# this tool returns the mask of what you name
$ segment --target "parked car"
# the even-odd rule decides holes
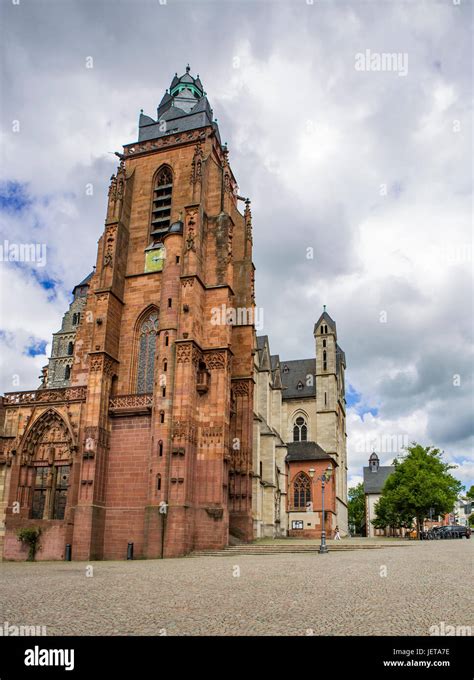
[[[451,538],[464,538],[462,537],[470,538],[471,531],[470,528],[462,525],[450,525],[445,528],[449,531]]]
[[[470,528],[460,525],[449,525],[445,526],[437,527],[431,530],[432,538],[437,539],[450,539],[466,537],[466,538],[470,538],[471,532]]]

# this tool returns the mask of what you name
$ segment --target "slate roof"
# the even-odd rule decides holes
[[[381,493],[385,482],[391,473],[395,470],[395,466],[379,466],[378,471],[373,471],[368,467],[363,467],[364,489],[365,494],[377,494]]]
[[[336,324],[335,322],[326,311],[324,311],[319,318],[314,327],[314,333],[318,330],[320,325],[323,320],[332,328],[333,332],[336,332]]]
[[[346,360],[345,353],[336,342],[336,372],[338,372],[341,363],[341,361],[345,369],[346,366]]]
[[[94,273],[94,271],[92,271],[79,283],[74,286],[72,293],[75,294],[76,289],[86,286],[88,286],[91,279]]]
[[[258,356],[258,365],[261,370],[271,370],[271,364],[269,342],[267,334],[262,336],[257,336],[256,339],[257,348]],[[270,363],[266,363],[264,360],[265,354],[265,347],[267,347],[267,358]]]
[[[189,83],[197,88],[196,96],[190,96],[174,93],[166,92],[163,97],[158,107],[156,121],[151,117],[141,113],[139,120],[138,142],[159,138],[171,133],[184,132],[208,126],[212,126],[216,132],[219,143],[220,137],[217,125],[213,120],[213,113],[203,89],[199,78],[194,79],[186,68],[187,72],[182,76],[173,78],[170,89],[172,90],[181,83],[185,84]],[[166,130],[160,129],[160,123],[163,119],[167,123]]]
[[[280,362],[281,376],[282,383],[284,388],[283,393],[283,399],[314,397],[316,396],[316,380],[315,375],[316,367],[314,358],[309,359],[304,359]],[[312,374],[313,378],[312,385],[307,385],[307,376]],[[297,384],[302,383],[302,389],[298,389]],[[289,370],[285,370],[286,366]]]
[[[330,455],[325,452],[317,443],[309,441],[304,442],[294,442],[288,443],[288,452],[286,458],[286,462],[309,460],[332,459]]]
[[[279,355],[271,355],[270,358],[271,367],[272,375],[272,383],[274,388],[278,389],[282,389],[281,377],[281,373],[280,360]]]

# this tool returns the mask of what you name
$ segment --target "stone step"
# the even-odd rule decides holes
[[[244,555],[267,555],[284,554],[319,553],[319,545],[306,546],[302,545],[289,546],[281,545],[274,546],[270,545],[251,545],[243,546],[228,546],[221,550],[200,550],[189,554],[188,557],[215,556],[226,557]],[[358,550],[379,550],[389,545],[366,544],[368,545],[349,544],[347,545],[328,546],[329,552],[344,552]],[[401,543],[390,544],[390,547],[406,547],[407,544]]]
[[[234,552],[251,551],[255,552],[272,551],[279,552],[299,550],[300,551],[310,551],[319,550],[319,543],[307,546],[298,544],[293,546],[277,545],[268,545],[256,546],[252,545],[244,546],[228,546],[222,549],[227,552]],[[381,549],[387,547],[406,547],[407,544],[398,544],[385,545],[369,544],[365,545],[351,544],[328,544],[328,548],[331,550],[360,550]]]

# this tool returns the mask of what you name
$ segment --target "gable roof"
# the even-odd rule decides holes
[[[300,442],[292,442],[288,443],[288,452],[286,458],[286,462],[294,461],[313,460],[328,459],[333,460],[331,456],[325,452],[320,445],[315,442],[309,441]]]
[[[376,494],[381,493],[386,480],[394,472],[395,468],[394,466],[379,466],[378,470],[374,471],[367,467],[363,467],[364,489],[365,494]]]
[[[281,378],[283,389],[283,399],[314,397],[316,396],[316,380],[315,375],[316,371],[315,358],[304,359],[280,362]],[[307,376],[313,376],[312,385],[307,385]],[[302,383],[303,387],[298,390],[298,383]]]

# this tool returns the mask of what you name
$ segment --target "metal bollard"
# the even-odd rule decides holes
[[[72,551],[71,548],[71,544],[66,544],[65,551],[65,561],[71,561],[71,555]]]
[[[134,546],[133,542],[129,542],[127,548],[127,560],[133,560],[133,546]]]

